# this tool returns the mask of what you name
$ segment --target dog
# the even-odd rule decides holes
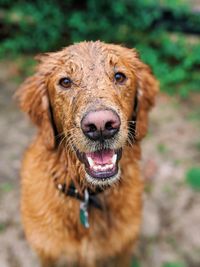
[[[130,266],[132,252],[139,233],[141,221],[143,182],[141,175],[139,165],[141,155],[140,143],[147,131],[148,114],[155,101],[159,86],[149,67],[141,61],[136,50],[117,45],[97,41],[93,42],[83,42],[69,46],[58,52],[46,53],[37,57],[39,63],[35,74],[27,79],[20,87],[16,94],[20,108],[27,113],[32,121],[38,128],[37,136],[27,150],[24,157],[21,172],[21,205],[22,219],[27,239],[40,258],[42,267],[54,266],[60,261],[64,261],[70,266],[85,266],[89,267],[102,266]]]

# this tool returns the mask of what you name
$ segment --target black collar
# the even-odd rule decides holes
[[[84,194],[80,194],[74,185],[73,181],[68,188],[66,185],[67,184],[58,184],[58,187],[59,191],[63,193],[67,196],[69,196],[77,199],[83,202],[85,201],[85,197]],[[89,189],[87,189],[88,195],[88,205],[91,206],[92,206],[100,210],[104,210],[103,209],[101,202],[97,196],[99,194],[103,192],[104,190],[101,188],[97,188],[95,191],[95,192]]]
[[[91,206],[95,207],[95,208],[103,211],[104,210],[100,200],[98,199],[96,195],[102,192],[103,190],[99,188],[94,192],[89,189],[85,189],[84,192],[84,194],[80,194],[76,188],[75,187],[73,183],[71,183],[67,188],[66,184],[58,184],[57,187],[59,190],[61,192],[68,196],[72,197],[80,201],[80,205],[79,218],[81,223],[85,228],[89,228],[90,224],[89,223],[89,209]]]

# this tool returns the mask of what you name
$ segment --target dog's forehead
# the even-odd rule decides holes
[[[123,73],[123,68],[127,72],[135,73],[138,65],[139,59],[137,52],[133,49],[126,48],[120,45],[113,44],[109,44],[98,41],[94,42],[83,42],[72,45],[67,47],[60,51],[56,52],[46,53],[38,56],[37,59],[40,63],[38,66],[38,70],[40,70],[44,73],[52,73],[66,72],[69,74],[86,73],[86,75],[93,70],[103,72],[109,73],[113,67],[119,68]]]
[[[95,65],[100,67],[101,65],[105,67],[105,64],[110,63],[111,65],[115,65],[116,63],[121,61],[121,59],[125,58],[128,53],[128,49],[120,46],[118,45],[106,44],[99,41],[95,42],[84,42],[73,45],[68,47],[64,50],[66,55],[66,60],[65,64],[66,64],[70,61],[72,61],[76,64],[84,64],[85,68],[87,65],[90,67]]]

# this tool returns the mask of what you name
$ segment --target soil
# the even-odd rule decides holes
[[[200,233],[199,229],[200,221],[200,195],[198,191],[194,191],[185,181],[186,171],[193,166],[199,166],[200,158],[200,125],[199,116],[200,96],[196,94],[184,101],[174,97],[170,97],[164,94],[159,94],[156,106],[152,111],[150,117],[149,133],[143,142],[143,155],[141,165],[145,181],[143,224],[141,228],[141,233],[136,250],[135,255],[141,267],[162,267],[167,263],[183,263],[179,266],[200,267]],[[19,202],[20,188],[19,167],[24,150],[34,134],[35,130],[24,115],[19,112],[12,96],[17,86],[11,78],[15,70],[12,63],[0,63],[0,85],[1,89],[0,106],[0,209],[0,267],[34,267],[39,266],[37,258],[26,242],[21,224]]]

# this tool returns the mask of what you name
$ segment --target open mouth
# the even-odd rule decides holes
[[[87,175],[88,173],[89,180],[94,179],[98,180],[99,182],[107,180],[117,176],[118,172],[118,163],[121,157],[122,153],[122,149],[116,150],[111,149],[107,149],[105,150],[101,150],[93,152],[86,153],[82,153],[77,151],[77,155],[80,161],[85,164],[85,168]]]

